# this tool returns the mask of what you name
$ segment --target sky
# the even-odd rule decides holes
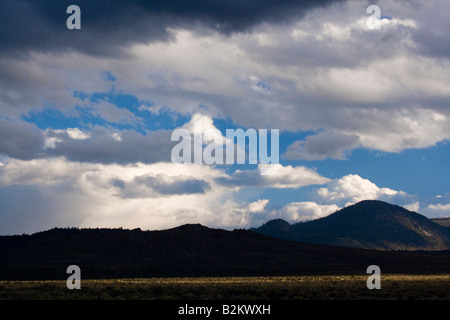
[[[210,227],[227,229],[256,227],[271,219],[280,218],[292,223],[320,218],[361,200],[378,199],[402,206],[431,218],[450,216],[450,43],[448,39],[450,2],[445,0],[347,1],[204,0],[182,1],[64,1],[0,0],[0,234],[32,233],[56,227],[118,227],[151,230],[171,228],[188,223],[200,223]],[[279,129],[279,161],[275,175],[261,175],[261,164],[233,164],[175,163],[170,154],[177,142],[170,138],[175,129],[185,129],[192,133],[197,122],[218,137],[225,139],[226,129]],[[80,29],[67,29],[67,7],[74,4],[80,8]],[[380,9],[379,28],[369,27],[368,5],[377,5]]]

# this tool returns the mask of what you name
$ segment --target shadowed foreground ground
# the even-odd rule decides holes
[[[65,281],[0,281],[0,299],[42,299],[49,300],[84,299],[169,300],[178,299],[205,300],[209,299],[224,300],[230,299],[235,300],[267,299],[274,300],[310,299],[325,300],[335,299],[342,300],[369,299],[398,300],[413,299],[418,300],[427,299],[450,300],[450,274],[442,275],[392,275],[381,275],[381,290],[369,290],[366,285],[367,275],[317,276],[267,277],[217,277],[195,278],[164,278],[130,279],[82,280],[80,290],[68,290]]]

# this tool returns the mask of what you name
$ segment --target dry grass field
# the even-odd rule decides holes
[[[444,275],[409,275],[387,274],[381,276],[381,290],[369,290],[366,285],[367,275],[317,276],[263,277],[158,278],[81,280],[81,290],[68,290],[65,281],[0,281],[0,299],[33,300],[80,300],[176,300],[180,299],[187,300],[294,300],[298,299],[313,300],[366,300],[370,299],[393,300],[450,300],[450,274]]]

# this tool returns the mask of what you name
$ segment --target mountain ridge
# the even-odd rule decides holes
[[[302,242],[297,238],[285,239],[245,229],[226,230],[209,228],[200,224],[187,224],[164,230],[118,229],[98,228],[94,229],[56,228],[28,235],[0,236],[0,280],[26,280],[67,279],[66,269],[70,265],[80,265],[83,278],[189,277],[206,276],[257,276],[339,274],[365,274],[368,265],[379,265],[382,271],[386,273],[432,274],[449,272],[450,250],[419,251],[379,250],[351,247],[363,245],[364,239],[343,238],[340,229],[322,225],[330,219],[322,218],[308,232],[315,232],[320,240],[329,239],[330,227],[339,241],[333,241],[332,245]],[[394,208],[398,215],[387,214],[402,231],[405,224],[411,226],[411,240],[418,240],[417,235],[412,231],[433,232],[434,223],[423,217],[396,206],[367,202],[378,208]],[[299,227],[304,228],[309,223],[290,224],[282,219],[268,221],[265,226],[272,226],[279,236],[297,236]],[[354,218],[364,214],[364,202],[361,210],[341,209],[332,219],[341,220],[349,215]],[[374,229],[371,235],[365,228],[356,229],[355,234],[367,233],[366,240],[379,233],[379,224],[386,221],[382,219],[369,227]],[[416,219],[402,221],[405,214]],[[365,215],[370,223],[375,218],[371,215]],[[385,225],[389,231],[396,230],[393,226]],[[446,227],[439,226],[439,231],[447,232]],[[382,218],[387,215],[378,214]]]
[[[58,279],[63,280],[67,278],[66,270],[69,265],[78,265],[81,269],[82,278],[135,278],[158,277],[238,276],[316,275],[321,274],[365,274],[367,266],[374,264],[379,265],[383,272],[392,273],[428,274],[447,273],[450,262],[450,251],[428,252],[397,252],[363,249],[304,243],[280,239],[243,229],[237,229],[230,231],[191,224],[161,231],[143,231],[139,229],[54,229],[30,235],[0,237],[0,280],[35,280]]]
[[[291,224],[281,219],[270,220],[258,228],[252,228],[253,231],[283,239],[311,243],[316,243],[349,247],[391,250],[445,250],[450,249],[450,229],[436,223],[424,216],[399,206],[376,200],[365,200],[337,211],[329,216],[310,221]]]

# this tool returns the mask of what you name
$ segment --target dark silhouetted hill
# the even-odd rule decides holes
[[[432,221],[424,216],[399,206],[380,201],[366,200],[342,209],[326,217],[308,222],[289,225],[286,221],[278,219],[270,221],[258,228],[251,230],[279,238],[311,243],[316,243],[350,247],[395,250],[443,250],[450,249],[450,234],[449,229]]]
[[[323,245],[301,243],[279,239],[247,230],[226,231],[219,229],[211,229],[197,224],[184,226],[162,231],[152,231],[112,229],[55,229],[30,235],[0,237],[0,279],[67,279],[66,270],[69,265],[78,265],[81,269],[81,278],[171,277],[188,276],[238,276],[328,274],[365,274],[368,265],[378,264],[383,272],[396,273],[449,273],[450,253],[446,251],[438,252],[395,252],[338,247]]]

